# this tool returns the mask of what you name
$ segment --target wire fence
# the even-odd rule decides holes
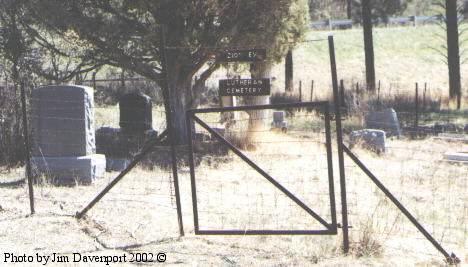
[[[84,108],[83,101],[73,100],[56,101],[49,99],[44,100],[31,97],[31,103],[41,100],[42,106],[31,105],[28,111],[30,120],[42,122],[30,124],[34,148],[38,145],[44,150],[50,151],[50,147],[58,147],[69,150],[76,150],[84,145],[83,138],[92,143],[92,149],[89,156],[94,153],[105,154],[106,158],[107,171],[96,177],[92,184],[82,183],[81,177],[71,177],[75,183],[70,184],[69,179],[53,178],[57,175],[62,177],[64,169],[51,163],[56,157],[49,161],[49,154],[34,155],[33,159],[41,158],[50,164],[47,171],[33,163],[35,203],[37,213],[52,216],[73,216],[86,205],[126,167],[144,146],[146,142],[165,131],[165,111],[156,105],[151,111],[154,119],[151,126],[156,132],[151,135],[144,133],[137,134],[121,131],[120,124],[127,122],[119,120],[119,106]],[[178,236],[176,204],[174,197],[174,179],[170,164],[170,151],[166,144],[162,143],[153,148],[153,152],[142,161],[139,166],[109,192],[96,206],[82,222],[87,225],[85,233],[105,247],[113,248],[128,246],[137,243],[142,243]],[[20,165],[0,168],[0,209],[2,213],[2,222],[13,219],[19,214],[28,214],[28,191],[24,190],[26,182],[24,167]],[[82,131],[76,126],[92,122],[92,139],[84,126]],[[105,136],[102,132],[103,128],[116,130],[112,136]],[[126,109],[131,113],[138,112],[142,108]],[[69,176],[74,176],[72,168],[64,172]],[[44,128],[44,125],[52,125],[54,128]],[[40,140],[36,140],[38,135],[39,131]],[[68,164],[65,159],[62,164]]]
[[[397,17],[390,17],[385,20],[380,18],[372,20],[375,26],[385,25],[383,26],[412,26],[416,27],[421,25],[436,24],[440,24],[444,22],[444,16],[435,15],[433,16],[419,16]],[[310,23],[310,28],[317,30],[323,30],[346,29],[350,29],[356,26],[361,26],[360,23],[357,23],[351,19],[328,19],[326,20],[315,21]],[[459,18],[460,22],[465,19],[462,14]]]
[[[298,118],[303,124],[313,121],[320,126],[317,132],[299,128],[293,124],[286,126],[288,121],[274,121],[273,110],[264,110],[259,114],[255,114],[255,119],[250,119],[246,111],[200,114],[200,119],[214,129],[222,129],[223,136],[230,142],[243,151],[248,158],[254,162],[323,218],[331,222],[326,143],[324,120],[316,117],[314,113],[304,113]],[[212,136],[197,124],[195,130],[195,147],[206,153],[205,147],[225,147],[221,155],[213,158],[202,157],[200,164],[195,168],[200,224],[200,229],[209,230],[224,230],[228,229],[249,230],[318,230],[324,227],[312,218],[286,195],[279,190],[259,173]],[[279,111],[280,117],[284,116],[284,111]],[[197,157],[204,153],[196,153]],[[222,119],[228,117],[228,122]]]
[[[395,107],[398,101],[390,102],[379,92],[371,98],[362,94],[358,85],[358,90],[343,90],[343,110],[347,115],[343,123],[346,144],[352,131],[367,128],[365,120],[373,111],[394,107],[399,119],[403,136],[387,138],[385,153],[378,154],[362,146],[354,146],[353,151],[415,216],[442,245],[455,252],[466,251],[467,191],[467,165],[450,163],[444,160],[444,152],[466,151],[466,143],[456,140],[452,142],[426,134],[419,127],[429,124],[437,135],[436,123],[452,123],[456,126],[442,128],[444,133],[461,133],[458,126],[467,122],[463,113],[444,112],[440,107],[431,110],[431,97],[421,99],[423,109],[415,111],[411,108],[415,102],[404,103],[410,108]],[[337,148],[334,141],[332,147],[335,195],[330,193],[328,175],[326,140],[324,113],[319,110],[300,108],[284,111],[279,118],[274,115],[273,110],[257,112],[220,112],[200,115],[201,120],[221,133],[233,145],[290,191],[303,203],[329,222],[336,216],[339,222],[342,214],[339,207],[334,214],[330,198],[334,195],[338,208],[342,200],[339,195]],[[194,149],[200,228],[212,230],[232,229],[303,230],[320,229],[323,225],[276,188],[206,131],[198,125],[194,127]],[[154,146],[151,153],[104,197],[84,219],[85,233],[107,248],[128,246],[137,242],[144,244],[165,238],[178,236],[174,178],[174,174],[170,168],[171,152],[166,141]],[[357,256],[392,255],[406,255],[438,257],[437,252],[391,203],[350,160],[346,158],[345,165],[352,253]],[[93,107],[96,132],[96,152],[106,154],[107,160],[122,170],[154,136],[146,135],[131,138],[118,129],[122,122],[135,122],[120,120],[120,108],[114,103]],[[118,175],[117,170],[110,170],[90,185],[60,186],[46,181],[35,185],[37,208],[41,213],[63,216],[73,216]],[[19,165],[0,170],[0,212],[4,215],[1,220],[11,220],[18,214],[28,214],[28,196],[25,187],[23,167]],[[178,164],[184,220],[192,232],[193,210],[187,145],[177,147]],[[74,101],[60,101],[60,106],[48,98],[46,107],[55,114],[41,118],[73,125],[87,119],[69,117],[74,110]],[[300,239],[305,248],[317,246],[317,240],[323,241],[333,254],[340,249],[340,242],[334,237]],[[164,108],[157,105],[151,108],[153,129],[160,135],[166,127]],[[280,255],[291,255],[291,242],[270,238]],[[63,127],[58,129],[42,129],[45,135],[83,134]],[[32,120],[38,119],[37,110],[33,105],[28,112]],[[386,127],[395,124],[367,119],[367,123],[378,123]],[[111,129],[108,136],[102,139],[102,128]],[[218,241],[226,246],[233,243],[226,238]],[[49,138],[51,144],[60,146],[59,139]],[[298,102],[310,100],[301,93]],[[4,112],[2,123],[12,113]],[[336,128],[332,125],[333,141],[336,136]],[[312,88],[310,99],[316,100]],[[74,141],[68,141],[68,145],[75,145]],[[331,94],[323,99],[331,99]]]
[[[464,151],[468,146],[462,141],[447,141],[433,136],[415,140],[408,136],[386,138],[386,152],[380,155],[369,150],[367,146],[359,146],[352,150],[368,167],[413,214],[418,220],[442,246],[451,251],[466,251],[467,230],[466,226],[467,214],[467,198],[468,166],[462,162],[458,163],[450,162],[444,157],[444,153]],[[347,164],[346,171],[348,190],[359,192],[362,197],[357,199],[358,214],[350,216],[350,223],[353,227],[351,235],[356,243],[354,247],[365,246],[372,251],[377,252],[383,249],[386,253],[398,251],[411,252],[413,256],[423,254],[434,255],[438,253],[407,219],[386,198],[354,164]],[[375,245],[370,242],[365,243],[368,238],[375,240]]]
[[[461,151],[466,144],[458,142],[448,142],[431,136],[414,140],[407,136],[403,127],[403,138],[387,138],[387,153],[379,155],[359,146],[353,150],[365,163],[415,216],[441,244],[456,252],[466,250],[467,182],[467,166],[444,162],[444,152]],[[234,144],[286,187],[328,220],[331,216],[327,186],[327,174],[323,114],[318,111],[300,109],[285,111],[284,120],[287,130],[275,123],[272,111],[258,114],[254,121],[247,112],[232,112],[225,114],[205,114],[201,119],[214,128],[225,129],[224,136],[231,139]],[[218,143],[202,128],[196,127],[197,188],[199,197],[200,226],[209,229],[243,229],[254,228],[277,229],[311,229],[321,227],[318,223],[242,161]],[[172,173],[167,164],[169,150],[167,146],[159,146],[138,169],[131,173],[106,196],[87,217],[88,223],[95,225],[90,233],[110,247],[141,241],[149,241],[168,236],[177,236],[177,222]],[[419,233],[368,180],[366,176],[350,161],[345,160],[348,188],[348,205],[351,229],[351,247],[358,254],[400,254],[425,255],[436,257],[437,253]],[[90,186],[64,187],[45,183],[35,185],[37,209],[52,214],[71,216],[81,208],[118,173],[110,172]],[[8,214],[27,213],[28,194],[24,189],[24,168],[2,169],[1,194],[1,206]],[[119,127],[118,107],[95,107],[97,126]],[[182,161],[179,166],[186,224],[190,224],[191,219],[188,168]],[[161,131],[164,125],[164,112],[158,107],[153,107],[153,128]],[[343,121],[345,134],[365,127],[356,125],[352,115]],[[444,120],[457,120],[454,115],[448,114],[445,118],[442,112],[438,117]],[[178,158],[184,158],[188,148],[180,147]],[[235,123],[226,129],[229,119],[234,119]],[[120,146],[117,151],[136,150]],[[165,158],[166,164],[157,164]],[[341,203],[337,193],[336,203]],[[336,156],[336,146],[332,152]],[[335,173],[339,170],[335,163]],[[337,217],[341,215],[338,208]]]

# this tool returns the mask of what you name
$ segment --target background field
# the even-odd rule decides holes
[[[443,56],[434,50],[444,51],[445,39],[443,30],[438,24],[414,27],[377,27],[374,31],[374,42],[376,74],[377,79],[381,81],[382,91],[396,91],[407,92],[414,96],[415,82],[420,83],[420,89],[426,82],[433,97],[448,97],[448,71]],[[306,98],[310,96],[311,81],[314,80],[315,86],[314,95],[319,98],[330,94],[331,83],[329,59],[328,42],[326,40],[315,42],[305,42],[299,45],[293,52],[294,64],[294,80],[296,90],[301,80],[303,84],[303,93]],[[324,31],[310,31],[305,40],[326,39],[330,33],[334,34],[339,79],[343,79],[348,89],[357,82],[364,84],[365,78],[364,53],[362,29],[353,29],[349,30],[339,30],[331,32]],[[272,86],[279,91],[284,90],[284,62],[279,62],[273,69],[272,76],[275,80]],[[464,74],[468,73],[468,64],[463,64],[461,69],[464,100],[467,103],[468,87],[468,77]],[[226,76],[226,70],[219,70],[207,83],[208,87],[216,88],[218,78]],[[468,49],[468,41],[461,44],[461,51]],[[468,55],[464,54],[461,59],[466,60]],[[242,75],[248,75],[244,71]],[[461,41],[467,39],[462,37]],[[466,24],[460,27],[465,28]]]

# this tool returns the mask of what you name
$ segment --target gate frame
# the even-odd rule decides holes
[[[278,104],[247,106],[228,107],[220,108],[193,109],[186,111],[186,121],[188,133],[189,157],[193,213],[194,221],[194,231],[196,235],[336,235],[338,226],[336,219],[336,207],[333,170],[331,128],[330,108],[328,100],[318,102],[306,102],[282,104]],[[263,110],[268,109],[290,109],[292,108],[306,108],[323,109],[325,116],[325,129],[327,158],[330,206],[331,214],[331,224],[324,220],[272,177],[227,140],[195,115],[200,114],[239,111]],[[282,192],[289,198],[308,213],[319,222],[326,227],[326,230],[228,230],[200,230],[199,225],[196,183],[193,142],[193,132],[192,125],[193,121],[197,123],[227,147]]]

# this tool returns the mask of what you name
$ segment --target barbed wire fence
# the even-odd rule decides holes
[[[467,165],[461,162],[455,164],[444,158],[444,153],[463,151],[464,143],[458,140],[445,140],[439,138],[433,133],[423,138],[419,130],[403,130],[403,136],[386,138],[386,152],[380,154],[371,150],[365,145],[355,147],[352,151],[396,197],[417,219],[442,246],[455,252],[460,251],[466,251],[466,240],[467,236],[466,225],[467,210],[466,187],[468,178],[467,171]],[[352,226],[351,233],[355,243],[354,248],[361,246],[369,250],[369,253],[381,253],[390,250],[409,252],[416,257],[422,254],[434,256],[438,253],[407,219],[385,197],[351,161],[346,166],[346,174],[349,191],[356,191],[361,196],[366,196],[357,199],[356,210],[357,215],[351,215],[349,220]],[[343,131],[349,133],[358,130],[352,121],[343,120],[343,124],[352,126],[345,126]],[[349,135],[345,135],[345,143],[350,144]],[[415,135],[420,137],[414,140]],[[386,125],[390,127],[395,125]]]
[[[353,150],[359,157],[391,190],[398,199],[408,207],[440,244],[456,251],[466,251],[466,188],[467,182],[466,165],[454,165],[444,161],[441,155],[449,148],[459,151],[459,144],[431,138],[418,140],[402,139],[388,139],[388,152],[380,156],[359,147]],[[308,219],[304,211],[299,210],[260,177],[226,151],[219,151],[219,147],[202,128],[195,128],[197,133],[195,141],[199,145],[196,150],[200,195],[200,224],[211,229],[262,227],[271,229],[290,228],[299,229],[318,226]],[[322,114],[311,110],[303,109],[285,112],[288,129],[271,129],[274,118],[271,113],[253,119],[241,112],[226,115],[235,118],[237,125],[225,130],[225,135],[230,135],[236,144],[268,171],[280,177],[285,185],[298,193],[304,201],[315,207],[328,219],[332,216],[327,205],[317,207],[316,203],[328,203],[330,194],[325,193],[327,183],[322,177],[326,177],[323,123]],[[110,247],[142,240],[148,242],[176,234],[177,224],[173,174],[168,166],[158,166],[157,162],[162,158],[168,159],[171,152],[167,145],[155,146],[146,164],[127,177],[105,196],[86,219],[96,227],[90,227],[90,233]],[[436,257],[437,251],[424,244],[429,244],[406,219],[369,181],[355,165],[346,158],[348,213],[350,226],[351,248],[358,255],[388,254],[410,252],[417,256],[422,254]],[[81,200],[91,199],[98,190],[110,182],[115,172],[108,174],[91,187],[56,187],[49,184],[36,184],[38,208],[57,215],[69,215],[82,208],[85,203]],[[19,177],[25,177],[22,168],[11,168],[2,175],[2,203],[19,203],[5,208],[13,211],[27,208],[28,193],[10,190],[21,185]],[[117,127],[117,106],[95,108],[97,126]],[[165,124],[165,112],[157,107],[153,111],[155,119],[153,128],[162,132]],[[347,133],[359,128],[350,112],[343,122],[346,143]],[[205,115],[204,120],[214,128],[218,128],[226,114],[218,114],[212,117]],[[186,165],[182,164],[178,167],[186,182],[188,170]],[[440,117],[449,121],[455,120],[455,115],[441,112]],[[266,124],[266,129],[248,128],[253,124]],[[187,150],[182,146],[178,157],[183,157]],[[191,201],[189,194],[184,194],[183,202]],[[133,146],[129,148],[120,147],[116,150],[135,150]],[[403,132],[420,131],[403,128]],[[339,168],[335,162],[335,178]],[[332,154],[338,154],[336,145]],[[338,207],[336,216],[342,216]],[[337,191],[337,204],[341,201]],[[414,112],[407,112],[409,117]]]

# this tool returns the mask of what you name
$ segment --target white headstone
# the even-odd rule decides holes
[[[448,152],[444,154],[444,159],[450,162],[455,163],[459,163],[468,164],[468,152],[455,152],[457,153],[452,152]]]

